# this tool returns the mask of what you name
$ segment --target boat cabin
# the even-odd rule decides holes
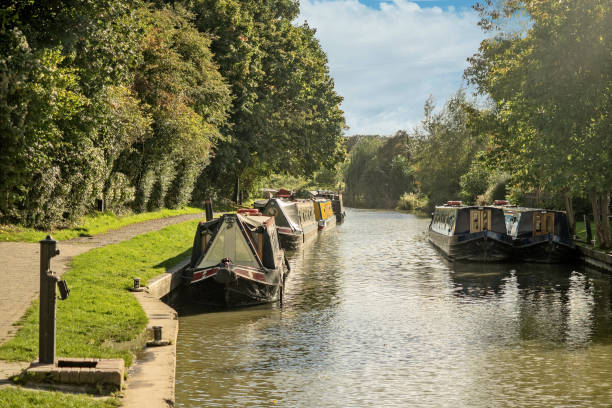
[[[236,214],[225,214],[220,218],[199,224],[195,235],[190,266],[194,269],[205,269],[220,264],[224,258],[229,258],[233,264],[258,268],[262,267],[270,269],[278,268],[281,257],[274,218],[266,216],[255,216]]]
[[[310,201],[299,200],[295,201],[288,201],[275,198],[269,200],[263,211],[264,214],[275,218],[276,226],[282,228],[290,228],[293,232],[298,230],[302,231],[310,225],[316,223],[314,209],[310,202]]]
[[[314,206],[314,210],[315,216],[318,221],[322,220],[326,220],[334,216],[331,200],[318,198],[313,200]]]
[[[510,233],[514,238],[524,238],[537,237],[545,235],[556,235],[564,239],[570,239],[569,225],[567,216],[564,212],[541,209],[515,208],[517,209],[506,210],[506,215],[512,217],[512,223]]]
[[[455,202],[449,202],[450,204],[436,207],[431,224],[431,229],[436,232],[446,235],[456,235],[470,233],[475,233],[485,231],[492,231],[502,233],[506,233],[505,219],[502,210],[490,207],[467,207]]]

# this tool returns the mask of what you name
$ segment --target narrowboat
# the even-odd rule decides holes
[[[328,199],[316,198],[311,201],[314,207],[314,214],[317,221],[319,230],[327,230],[336,226],[336,215],[334,214],[331,201]]]
[[[290,201],[277,198],[270,198],[263,210],[263,214],[274,217],[281,247],[285,249],[296,249],[299,245],[309,241],[316,236],[318,226],[315,217],[313,205],[310,200],[300,200]]]
[[[329,199],[332,204],[332,209],[336,217],[336,222],[340,223],[345,219],[346,215],[343,205],[342,193],[330,191],[322,190],[316,190],[310,192],[313,198],[320,198]]]
[[[552,210],[516,207],[506,207],[504,211],[509,220],[509,233],[513,240],[514,255],[517,260],[540,263],[559,263],[574,260],[577,256],[577,250],[574,244],[570,233],[568,219],[565,212]]]
[[[493,262],[504,261],[512,255],[513,247],[513,241],[507,233],[504,214],[501,208],[473,206],[463,206],[460,201],[450,201],[445,205],[436,207],[429,228],[429,241],[451,260],[456,261]]]
[[[289,270],[289,265],[285,259],[284,252],[279,246],[274,217],[262,216],[254,210],[239,210],[239,214],[226,214],[216,219],[200,223],[196,230],[190,263],[184,272],[183,277],[186,281],[186,289],[193,302],[211,305],[246,306],[274,302],[281,299],[285,276]]]
[[[264,210],[269,201],[269,199],[262,199],[258,200],[255,200],[253,203],[253,208],[263,213]]]

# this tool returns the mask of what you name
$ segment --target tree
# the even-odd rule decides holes
[[[430,98],[425,104],[425,117],[421,128],[415,132],[415,179],[420,192],[428,197],[430,205],[435,205],[459,197],[461,192],[460,181],[461,176],[467,173],[478,151],[482,150],[482,144],[480,138],[472,132],[469,126],[469,114],[474,108],[467,100],[464,92],[460,90],[453,97],[449,98],[444,107],[439,113],[434,113],[434,105]]]
[[[611,84],[610,38],[607,34],[610,24],[610,4],[599,0],[586,0],[580,2],[507,0],[500,5],[491,1],[476,6],[482,17],[481,25],[488,31],[497,30],[497,35],[482,42],[479,52],[469,60],[471,65],[465,73],[468,80],[477,85],[479,92],[489,95],[496,104],[495,111],[500,130],[493,135],[500,165],[511,168],[514,180],[538,189],[545,188],[565,195],[569,213],[572,218],[571,195],[581,191],[588,193],[593,197],[594,214],[607,211],[601,208],[612,187],[608,176],[612,170],[609,152],[612,148],[609,135]],[[503,22],[514,19],[520,14],[529,18],[530,24],[524,32],[508,31]],[[607,247],[611,246],[609,229],[606,222],[599,222],[600,245]]]
[[[344,157],[341,141],[341,134],[344,123],[339,105],[342,99],[335,93],[328,71],[326,57],[314,35],[314,31],[306,25],[296,27],[292,24],[299,11],[298,2],[289,0],[245,1],[200,0],[192,4],[199,30],[213,35],[212,49],[221,72],[231,86],[234,97],[229,125],[222,130],[228,138],[217,147],[211,164],[201,176],[198,184],[201,191],[212,192],[228,197],[232,191],[236,198],[240,190],[247,191],[260,179],[275,171],[295,175],[310,175],[323,164],[330,169]]]
[[[221,138],[220,127],[226,124],[228,107],[231,101],[229,88],[217,70],[210,48],[210,38],[201,34],[191,25],[189,13],[185,9],[166,7],[159,10],[140,9],[140,17],[148,27],[142,43],[143,58],[135,73],[134,88],[140,100],[145,103],[152,118],[152,135],[136,142],[133,149],[126,154],[118,169],[129,175],[136,188],[136,205],[140,210],[183,206],[189,202],[198,175],[208,161],[212,148]]]

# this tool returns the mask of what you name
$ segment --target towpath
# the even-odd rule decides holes
[[[18,321],[38,295],[39,289],[40,243],[0,242],[0,345],[11,338],[15,330],[14,323]],[[52,270],[60,275],[67,271],[72,258],[91,249],[127,240],[137,235],[161,229],[167,226],[195,219],[202,219],[206,217],[204,213],[175,216],[137,223],[90,237],[81,237],[58,243],[60,255],[52,259],[51,264]],[[29,363],[8,363],[0,360],[0,386],[9,377],[21,371]]]

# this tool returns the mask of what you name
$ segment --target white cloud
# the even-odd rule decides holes
[[[337,92],[344,97],[343,107],[349,128],[348,134],[391,134],[400,129],[410,129],[419,122],[423,114],[423,104],[431,93],[440,105],[462,85],[462,72],[466,65],[466,58],[476,52],[483,35],[477,24],[477,16],[471,10],[450,8],[443,10],[437,7],[420,8],[416,3],[405,0],[399,0],[380,4],[380,10],[367,7],[356,0],[336,0],[328,1],[302,0],[299,22],[307,21],[310,26],[317,29],[316,35],[328,57],[331,74],[334,78]]]

